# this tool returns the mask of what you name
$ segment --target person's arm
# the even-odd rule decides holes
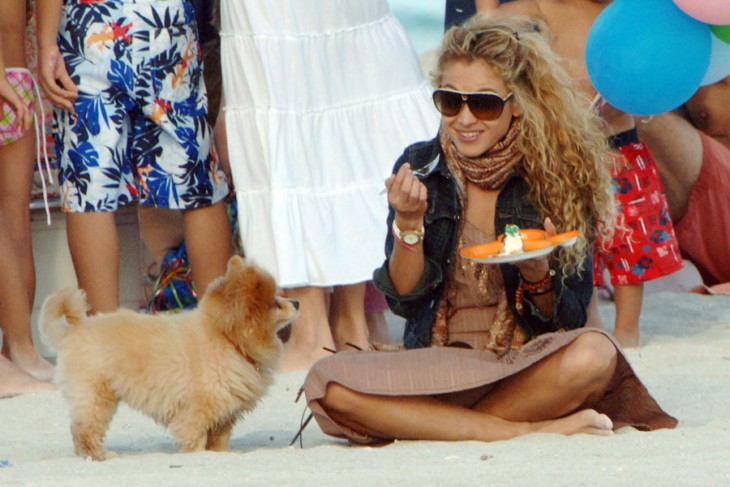
[[[583,265],[583,272],[564,275],[562,269],[555,269],[555,275],[550,278],[551,283],[546,288],[551,290],[537,296],[522,290],[522,312],[517,309],[518,279],[518,266],[506,265],[501,265],[504,278],[507,296],[512,310],[521,325],[532,336],[547,332],[555,331],[561,328],[570,329],[580,328],[586,325],[588,316],[588,309],[593,291],[593,277],[592,252],[586,256]]]
[[[550,276],[550,266],[547,256],[521,261],[515,263],[519,270],[522,279],[529,283],[534,283],[546,280],[548,281],[554,281]],[[555,296],[555,287],[552,291],[537,295],[532,295],[530,299],[532,303],[544,317],[553,315],[553,304]],[[556,228],[549,217],[544,220],[544,227],[548,238],[556,234]],[[548,285],[547,288],[552,287]]]
[[[62,4],[61,0],[37,0],[37,7],[38,29],[37,33],[39,52],[38,60],[39,78],[40,84],[51,102],[56,107],[71,111],[73,110],[73,101],[78,97],[78,90],[68,74],[63,58],[60,53],[57,42]]]
[[[691,123],[676,113],[666,113],[649,119],[639,118],[636,124],[640,139],[647,147],[651,153],[657,165],[667,198],[670,215],[675,222],[679,221],[687,211],[690,194],[700,174],[703,156],[702,140],[698,131]]]
[[[5,75],[5,67],[2,52],[0,52],[0,105],[3,103],[10,105],[17,118],[17,121],[26,129],[29,127],[32,119],[30,110],[26,104],[19,97],[8,81]],[[0,43],[2,42],[2,38],[0,38]]]
[[[410,170],[410,164],[406,163],[400,167],[397,173],[389,178],[386,182],[389,203],[395,210],[394,222],[400,231],[420,231],[423,227],[424,217],[427,207],[427,190],[425,186]],[[424,272],[425,262],[423,247],[423,239],[418,244],[408,245],[402,242],[396,242],[389,260],[388,269],[391,280],[395,288],[401,295],[406,294],[413,290],[419,282]]]

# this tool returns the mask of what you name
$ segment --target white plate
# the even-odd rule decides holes
[[[558,244],[559,246],[564,247],[570,247],[574,245],[577,241],[578,237],[577,236],[569,239]]]
[[[495,255],[484,258],[476,258],[468,257],[472,260],[479,263],[488,264],[492,264],[511,263],[520,261],[544,256],[549,254],[557,247],[555,246],[546,247],[517,254],[505,255]]]

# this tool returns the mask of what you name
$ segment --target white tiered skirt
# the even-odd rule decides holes
[[[431,90],[405,32],[390,11],[386,0],[222,0],[222,60],[228,145],[239,208],[239,220],[245,254],[274,274],[281,287],[346,285],[366,281],[384,260],[383,246],[386,234],[387,196],[379,194],[394,162],[408,144],[435,136],[439,119],[430,99]]]

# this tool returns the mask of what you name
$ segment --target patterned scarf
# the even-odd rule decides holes
[[[458,172],[463,173],[463,178],[483,189],[490,190],[501,188],[514,168],[522,158],[522,154],[517,150],[516,141],[521,131],[521,123],[519,118],[514,118],[506,135],[487,152],[481,156],[473,158],[467,157],[460,153],[453,142],[444,130],[439,131],[440,142],[447,159]]]

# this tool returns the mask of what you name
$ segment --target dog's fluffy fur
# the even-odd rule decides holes
[[[169,428],[182,451],[226,450],[232,428],[240,415],[253,409],[270,384],[282,346],[276,332],[294,319],[297,313],[298,303],[276,296],[276,283],[268,273],[234,256],[229,262],[226,274],[211,284],[195,310],[165,315],[148,315],[126,310],[88,316],[86,298],[82,290],[64,289],[47,298],[41,310],[40,325],[44,340],[58,351],[56,380],[69,406],[71,418],[71,428],[76,454],[103,461],[113,455],[102,447],[105,434],[120,400],[148,415]]]

